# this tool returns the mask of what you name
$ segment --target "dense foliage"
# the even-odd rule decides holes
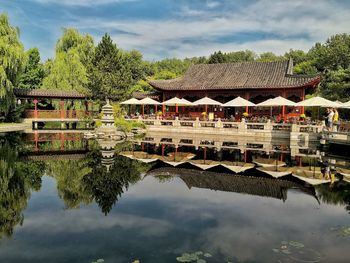
[[[25,62],[25,57],[24,48],[22,44],[19,39],[19,29],[10,25],[7,15],[3,14],[0,14],[0,120],[6,120],[8,112],[14,107],[14,102],[13,89]]]
[[[86,94],[91,94],[96,99],[104,100],[107,96],[117,101],[130,97],[134,91],[148,92],[154,90],[146,81],[150,79],[171,79],[181,77],[186,71],[190,65],[202,63],[225,63],[259,61],[277,61],[292,58],[294,62],[294,70],[296,74],[322,75],[322,80],[317,93],[328,98],[346,101],[350,99],[350,34],[339,34],[332,36],[323,43],[317,43],[307,52],[291,49],[283,55],[277,55],[271,52],[257,54],[250,50],[228,52],[216,51],[208,57],[197,57],[181,59],[169,58],[154,62],[144,61],[141,53],[135,50],[129,51],[122,50],[114,43],[109,35],[105,34],[95,47],[93,37],[88,34],[82,34],[76,29],[63,29],[63,34],[56,44],[55,57],[41,64],[38,48],[31,48],[25,54],[23,46],[19,40],[18,29],[10,25],[7,16],[2,14],[0,20],[0,121],[12,119],[7,115],[18,115],[18,111],[14,105],[13,87],[28,88],[41,88],[50,89],[73,90]]]

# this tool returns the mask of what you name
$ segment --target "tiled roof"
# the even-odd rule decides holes
[[[292,69],[293,65],[292,60],[285,60],[287,61],[265,62],[245,62],[233,63],[211,64],[203,64],[191,65],[183,77],[171,80],[157,80],[149,81],[150,85],[159,90],[215,90],[238,89],[274,88],[289,88],[315,85],[319,83],[321,77],[317,76],[294,75]]]
[[[63,98],[82,99],[89,97],[85,95],[74,91],[51,90],[35,89],[25,89],[16,88],[14,91],[15,96],[20,97],[30,97],[35,98],[33,97],[48,98]]]
[[[138,99],[142,99],[147,97],[150,98],[154,99],[158,99],[160,95],[160,93],[156,91],[157,92],[133,92],[132,97]]]

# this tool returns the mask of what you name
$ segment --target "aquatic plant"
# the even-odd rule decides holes
[[[209,253],[204,253],[201,251],[196,251],[198,252],[190,253],[184,253],[179,257],[178,257],[175,259],[179,262],[191,262],[202,263],[206,263],[206,260],[200,257],[203,257],[208,258],[213,256]]]
[[[272,251],[285,257],[287,257],[292,260],[298,262],[309,262],[307,263],[316,262],[320,262],[322,258],[321,254],[317,251],[313,249],[305,247],[306,246],[302,243],[298,241],[282,241],[279,248],[273,248]]]

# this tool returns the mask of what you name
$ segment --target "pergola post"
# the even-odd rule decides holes
[[[64,124],[63,120],[64,118],[64,100],[62,97],[60,100],[60,111],[61,125],[61,129],[64,129]]]
[[[306,100],[305,99],[305,88],[302,88],[302,101]],[[305,108],[303,105],[301,108],[301,114],[304,114],[305,112]]]

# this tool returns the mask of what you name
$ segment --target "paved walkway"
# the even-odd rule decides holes
[[[0,123],[0,133],[8,132],[23,131],[27,129],[31,129],[31,123]]]

